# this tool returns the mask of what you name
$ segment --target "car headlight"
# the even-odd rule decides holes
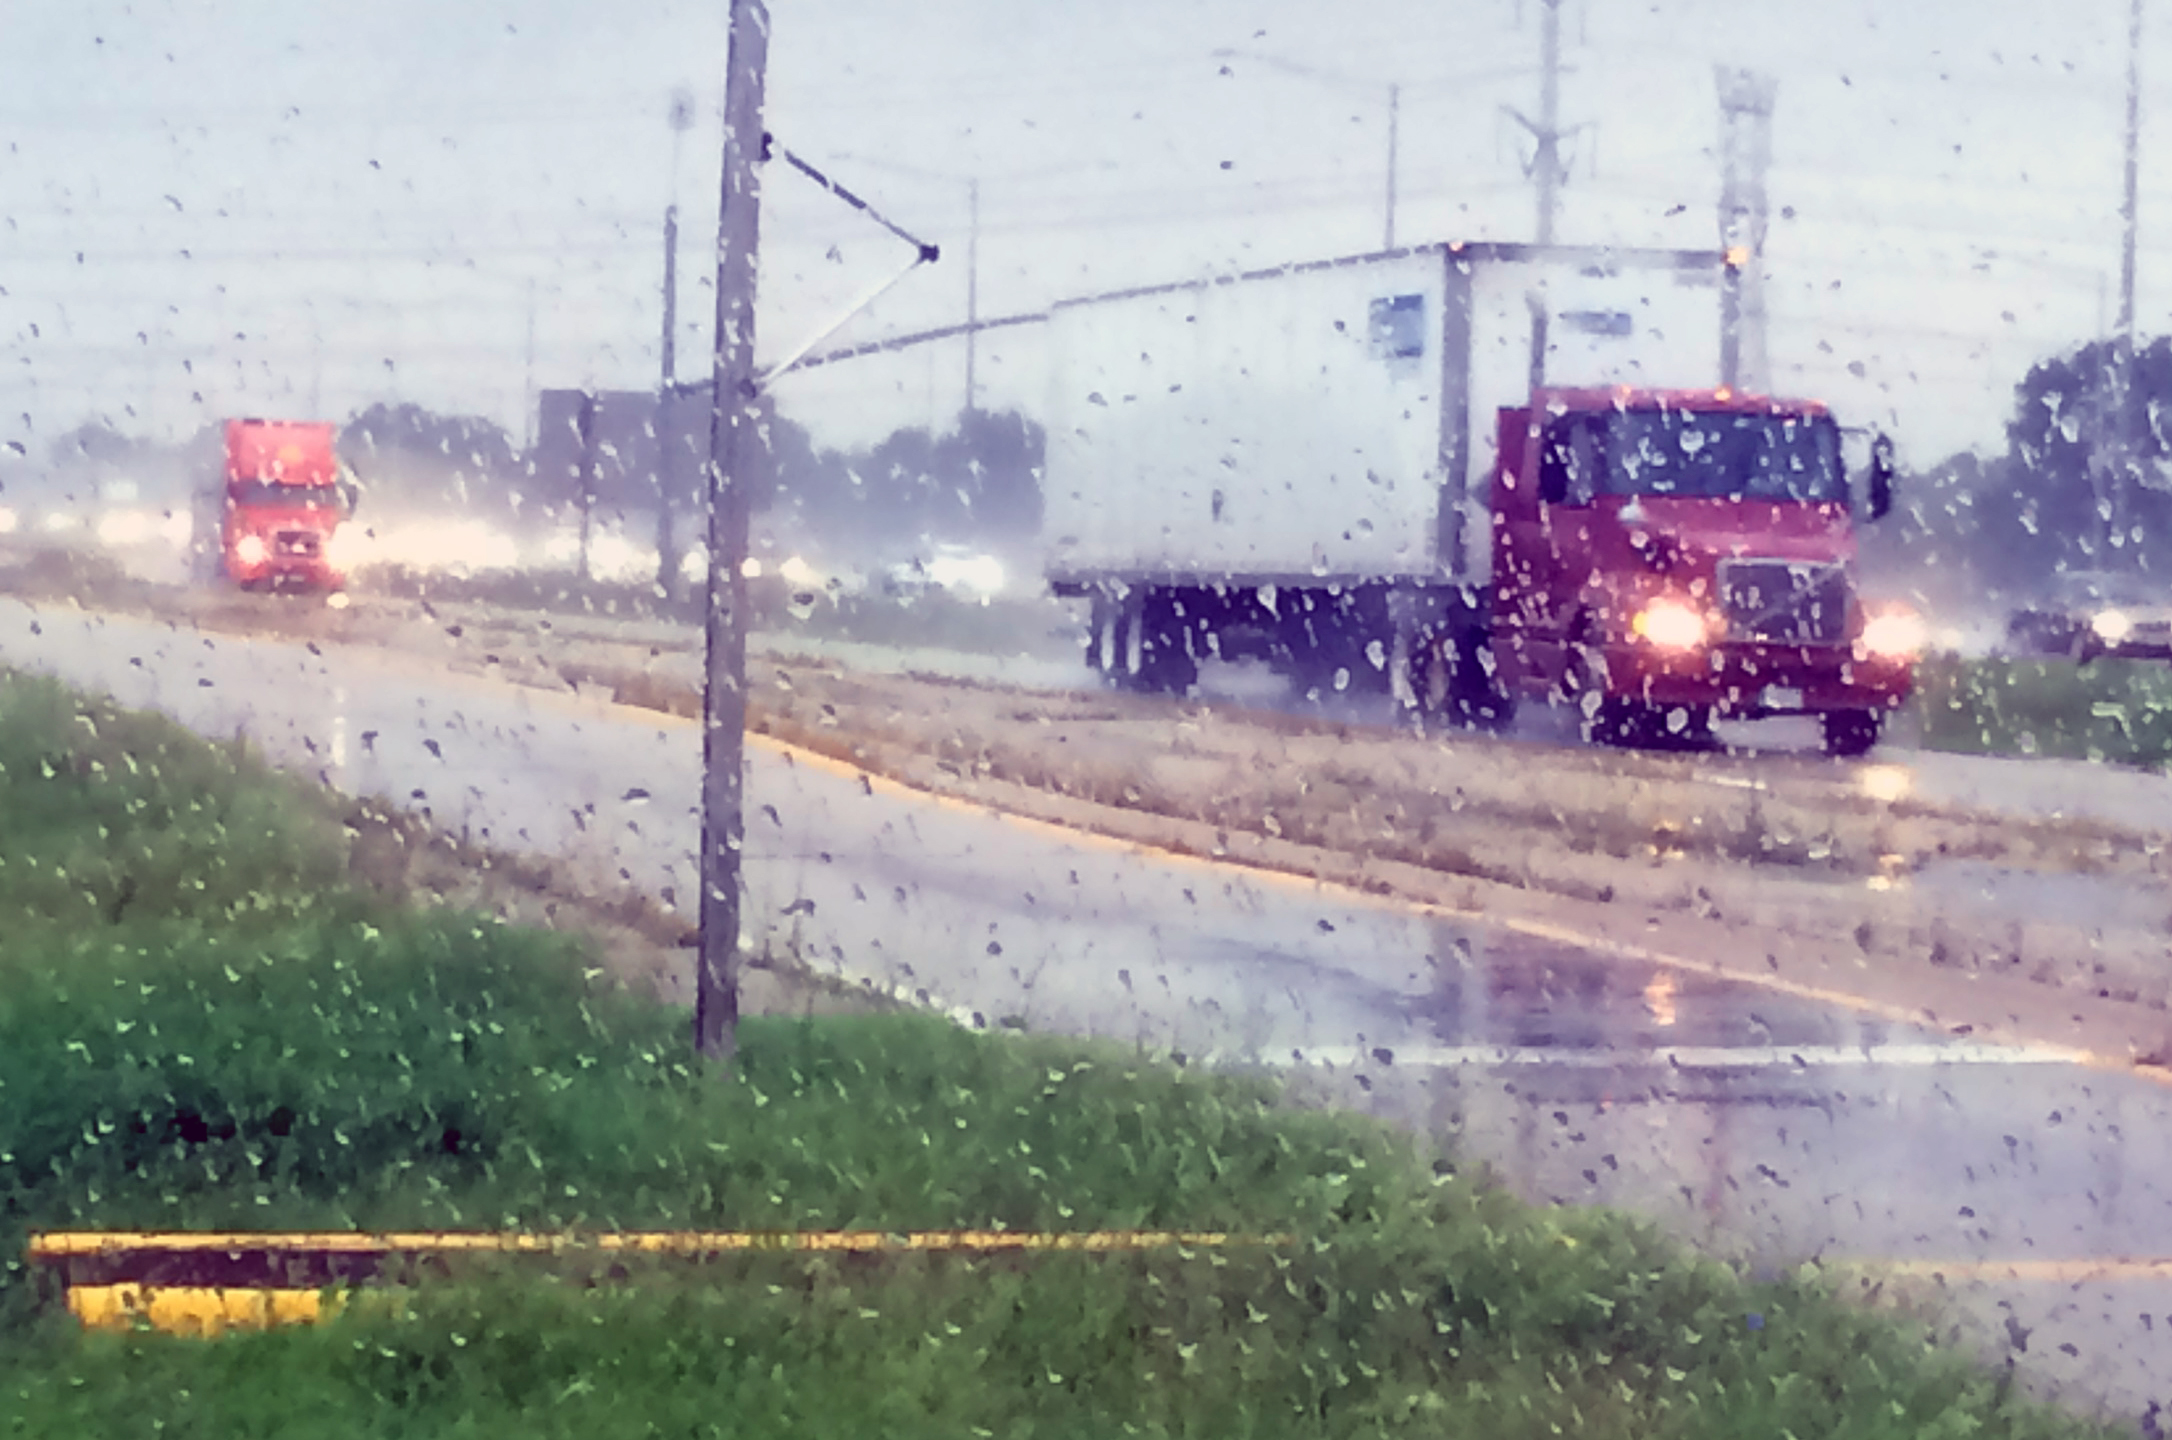
[[[1650,602],[1633,616],[1631,629],[1637,637],[1661,649],[1689,650],[1703,646],[1708,638],[1709,627],[1706,616],[1696,608],[1679,601],[1661,599]]]
[[[2116,609],[2107,609],[2098,613],[2090,620],[2090,627],[2097,637],[2106,643],[2115,645],[2126,639],[2133,631],[2133,621],[2123,612]]]
[[[151,530],[150,517],[140,511],[132,510],[106,512],[98,519],[95,530],[101,544],[120,546],[137,544],[147,538]]]
[[[334,530],[325,544],[323,552],[328,566],[341,575],[350,574],[358,569],[368,554],[366,533],[350,525],[342,525]]]
[[[1871,654],[1888,658],[1911,658],[1921,653],[1927,639],[1927,630],[1921,619],[1914,614],[1903,612],[1890,612],[1873,616],[1866,623],[1862,639],[1863,648]]]
[[[263,538],[254,534],[248,534],[239,538],[235,545],[235,557],[241,564],[253,566],[261,563],[268,557],[268,550]]]

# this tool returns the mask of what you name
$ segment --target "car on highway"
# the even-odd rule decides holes
[[[2011,611],[2007,628],[2008,647],[2019,654],[2067,656],[2083,663],[2099,657],[2172,659],[2172,580],[2138,572],[2072,571],[2059,575],[2043,594]]]

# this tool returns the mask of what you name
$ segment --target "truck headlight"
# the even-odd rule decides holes
[[[235,545],[235,556],[240,563],[251,566],[261,564],[268,557],[268,550],[263,538],[254,534],[248,534],[239,538]]]
[[[1910,612],[1890,612],[1868,618],[1862,637],[1863,648],[1871,654],[1886,658],[1913,658],[1923,650],[1927,639],[1927,631],[1921,619]]]
[[[2106,609],[2093,616],[2089,625],[2097,637],[2106,643],[2116,645],[2127,639],[2133,629],[2133,621],[2123,612],[2116,609]]]
[[[1704,646],[1708,637],[1708,623],[1704,613],[1680,601],[1662,599],[1650,602],[1634,615],[1631,628],[1637,637],[1661,649],[1674,650],[1690,650]]]

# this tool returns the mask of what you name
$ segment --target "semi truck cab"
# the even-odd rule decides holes
[[[340,522],[353,507],[355,493],[335,454],[335,426],[325,423],[242,419],[227,422],[223,516],[220,531],[224,569],[229,578],[246,589],[292,586],[337,590],[346,579],[334,543]]]
[[[1512,695],[1566,696],[1578,707],[1586,735],[1603,743],[1644,744],[1702,734],[1714,718],[1817,714],[1830,752],[1857,756],[1876,744],[1883,718],[1909,695],[1922,630],[1911,615],[1867,608],[1857,594],[1855,525],[1891,508],[1890,446],[1877,439],[1864,496],[1852,494],[1839,427],[1823,405],[1729,391],[1540,390],[1529,405],[1498,412],[1498,465],[1492,484],[1493,563],[1489,628],[1496,680]]]

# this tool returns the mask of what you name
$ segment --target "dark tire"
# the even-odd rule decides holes
[[[1713,714],[1711,706],[1654,706],[1654,738],[1650,743],[1665,748],[1683,750],[1702,750],[1714,748],[1718,743],[1711,729]]]
[[[1603,697],[1596,706],[1583,706],[1580,727],[1585,742],[1612,748],[1647,748],[1662,744],[1667,734],[1664,712],[1649,703],[1613,697]]]
[[[1579,732],[1585,743],[1612,747],[1636,744],[1646,706],[1606,694],[1604,662],[1587,631],[1571,642],[1568,660],[1561,679],[1561,696],[1574,710]]]
[[[1115,600],[1104,591],[1094,590],[1091,596],[1085,653],[1086,664],[1091,671],[1105,678],[1117,671],[1118,642],[1117,625],[1120,608]]]
[[[1430,633],[1422,637],[1415,648],[1412,682],[1421,715],[1464,728],[1504,729],[1514,718],[1515,700],[1494,680],[1484,635],[1472,627],[1455,631]]]
[[[1117,688],[1141,694],[1186,694],[1197,681],[1199,667],[1192,648],[1198,628],[1182,612],[1176,594],[1149,589],[1145,594],[1122,598],[1095,598],[1094,638],[1089,644],[1089,663]]]
[[[1872,710],[1843,710],[1823,713],[1821,720],[1825,753],[1836,758],[1856,758],[1868,753],[1878,742],[1882,725],[1882,715]]]

